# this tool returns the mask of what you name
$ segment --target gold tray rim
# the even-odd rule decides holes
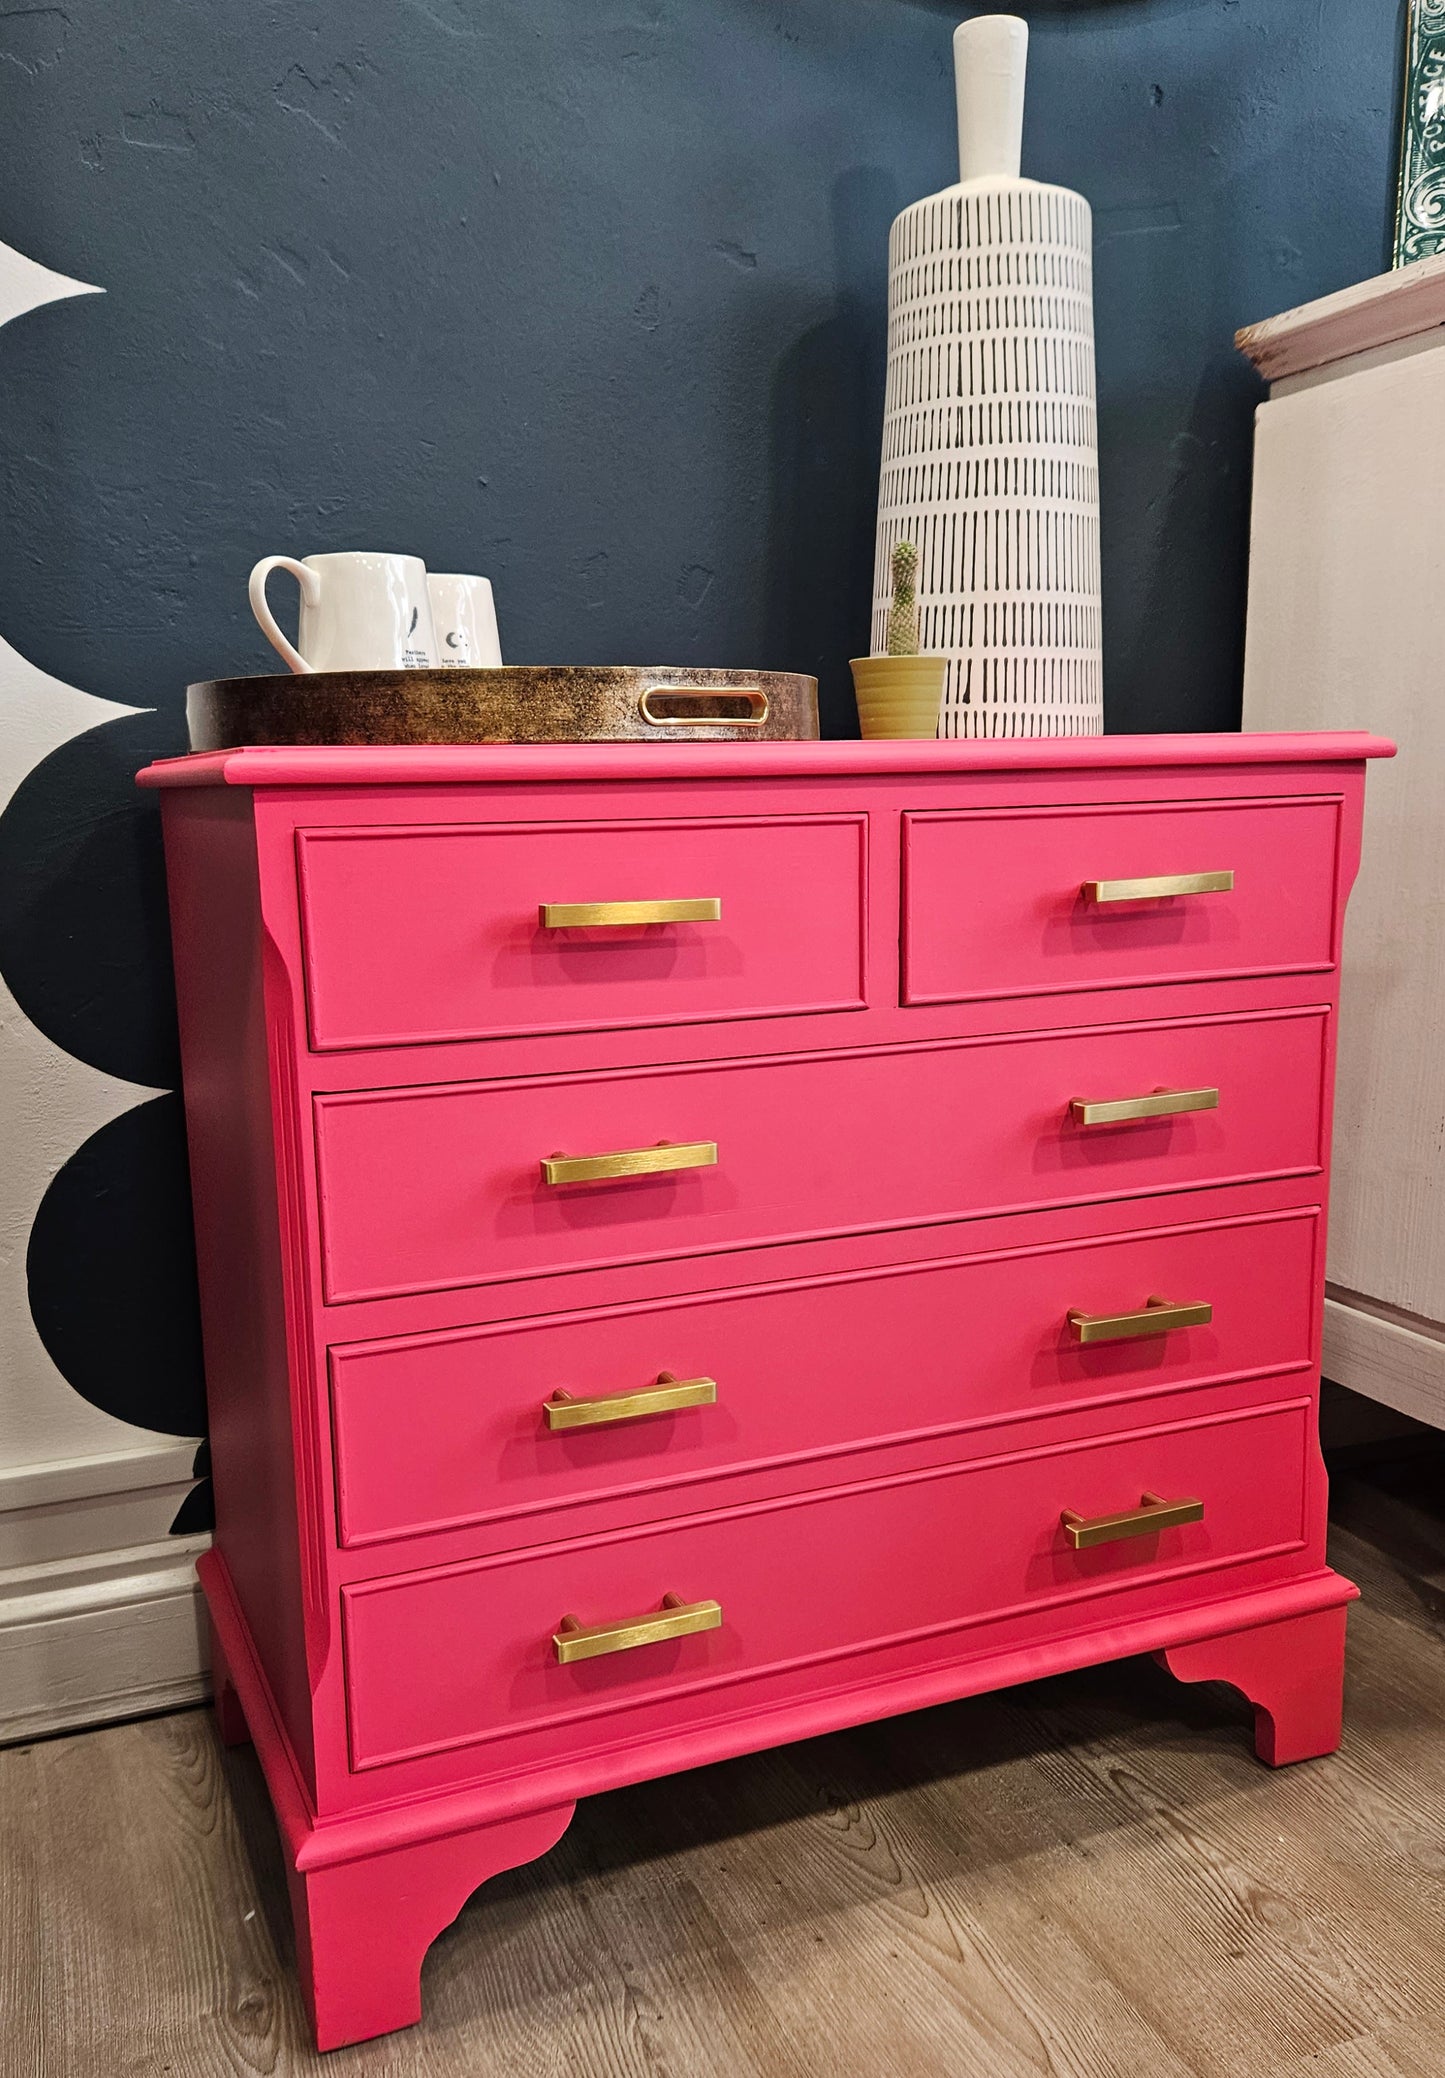
[[[647,741],[813,741],[821,737],[817,678],[810,674],[699,666],[625,665],[517,665],[255,675],[196,681],[186,687],[186,719],[193,753],[255,745],[290,747],[321,744],[374,746]],[[703,713],[661,716],[648,711],[648,696],[670,693],[702,695]],[[707,704],[749,694],[758,715],[707,716]]]
[[[620,684],[650,679],[662,690],[685,689],[695,685],[710,690],[740,690],[752,684],[794,688],[800,695],[818,691],[816,675],[770,668],[745,670],[728,667],[665,665],[525,665],[485,667],[462,666],[233,675],[189,681],[186,693],[289,686],[298,690],[357,683],[372,691],[452,684],[459,688],[473,679],[493,683],[499,679],[544,676],[549,680],[614,679]]]

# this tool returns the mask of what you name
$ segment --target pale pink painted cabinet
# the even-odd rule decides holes
[[[247,751],[170,761],[142,775],[163,790],[213,1435],[217,1539],[203,1565],[223,1731],[256,1740],[285,1841],[303,1979],[322,2048],[415,2021],[423,1951],[480,1881],[551,1846],[580,1794],[1076,1665],[1152,1650],[1185,1679],[1225,1678],[1255,1701],[1259,1752],[1279,1764],[1337,1744],[1347,1582],[1326,1568],[1316,1398],[1340,926],[1359,851],[1365,761],[1391,747],[1361,734],[899,744]]]

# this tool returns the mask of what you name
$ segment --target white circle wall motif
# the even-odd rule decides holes
[[[950,656],[939,734],[950,737],[1095,734],[1103,727],[1097,441],[1089,204],[1070,190],[1015,178],[973,180],[918,202],[897,216],[890,235],[888,364],[874,585],[873,648],[884,649],[890,557],[897,540],[911,538],[919,548],[920,650]]]

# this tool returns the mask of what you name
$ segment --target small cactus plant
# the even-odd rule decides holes
[[[919,554],[915,542],[898,541],[890,556],[891,589],[886,624],[886,651],[851,661],[861,734],[864,739],[931,738],[937,734],[949,660],[945,654],[921,655],[917,585]]]
[[[919,637],[916,580],[919,551],[911,541],[901,540],[894,547],[891,560],[892,593],[887,620],[887,655],[895,657],[909,657],[918,655]]]

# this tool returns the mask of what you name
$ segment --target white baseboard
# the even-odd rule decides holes
[[[194,1561],[210,1540],[203,1536],[172,1537],[136,1548],[0,1570],[0,1743],[193,1703],[209,1692],[204,1620]]]
[[[159,1437],[136,1448],[58,1462],[0,1466],[0,1743],[192,1703],[208,1692],[204,1626],[193,1562],[210,1540],[204,1535],[169,1537],[168,1527],[191,1483],[194,1442]]]
[[[1325,1377],[1421,1421],[1445,1428],[1445,1340],[1438,1329],[1432,1333],[1350,1303],[1345,1295],[1328,1295],[1325,1303],[1322,1369]]]
[[[0,1576],[12,1568],[131,1549],[163,1539],[192,1483],[196,1441],[158,1436],[136,1447],[48,1462],[0,1463]]]

